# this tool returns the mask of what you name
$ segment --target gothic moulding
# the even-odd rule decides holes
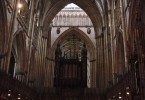
[[[53,51],[55,51],[56,46],[57,48],[57,43],[60,43],[61,44],[69,34],[69,33],[73,32],[75,35],[79,37],[83,40],[84,40],[88,48],[89,53],[90,51],[90,58],[91,56],[90,60],[91,58],[94,59],[95,57],[94,53],[95,55],[95,47],[92,42],[89,38],[84,32],[77,28],[72,28],[74,27],[70,28],[62,33],[56,40],[52,46],[52,50],[51,49],[52,53],[51,52],[53,58],[54,56],[54,52]]]
[[[95,28],[93,29],[95,29],[95,33],[98,33],[98,31],[100,27],[101,25],[102,27],[103,22],[103,18],[102,18],[100,13],[101,13],[95,3],[96,2],[92,3],[93,2],[89,0],[83,1],[74,0],[73,2],[70,0],[59,0],[57,1],[52,5],[51,5],[50,9],[47,10],[47,12],[43,17],[43,23],[42,21],[43,25],[43,30],[46,30],[55,16],[59,11],[65,7],[65,5],[69,4],[70,3],[74,3],[81,7],[88,15],[90,18]]]

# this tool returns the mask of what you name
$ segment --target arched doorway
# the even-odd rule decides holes
[[[13,55],[11,57],[10,64],[14,64],[14,57],[16,62],[15,63],[14,73],[16,78],[17,76],[18,80],[20,78],[22,80],[26,78],[25,76],[27,69],[28,71],[27,66],[27,62],[26,64],[27,60],[27,56],[26,43],[26,37],[23,30],[21,29],[20,29],[16,31],[14,35],[14,39],[13,43],[12,52]]]
[[[92,87],[96,87],[92,85],[94,84],[93,83],[97,82],[95,81],[97,80],[95,74],[96,76],[96,66],[95,62],[92,62],[90,61],[95,59],[95,47],[90,39],[84,32],[77,28],[69,28],[69,29],[63,32],[56,40],[52,46],[51,52],[52,56],[51,54],[52,57],[50,58],[56,59],[54,58],[55,56],[55,52],[54,52],[57,47],[58,42],[59,43],[61,47],[63,55],[65,54],[66,55],[68,54],[69,57],[70,53],[69,55],[70,51],[73,52],[73,49],[68,49],[69,47],[68,45],[72,43],[72,46],[74,43],[74,47],[79,48],[80,48],[80,50],[79,49],[75,51],[80,51],[81,51],[81,48],[82,48],[84,43],[85,43],[88,51],[87,60],[87,83],[89,88]],[[75,46],[75,41],[76,43],[77,46]],[[78,53],[80,54],[82,52]],[[54,68],[53,66],[52,68]]]

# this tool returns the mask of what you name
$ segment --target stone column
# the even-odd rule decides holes
[[[5,66],[1,69],[5,72],[8,73],[9,66],[11,54],[13,41],[14,29],[17,15],[18,11],[17,10],[17,5],[19,1],[20,0],[15,0],[14,3],[12,14],[10,22],[9,31],[10,34],[9,39],[8,47],[7,51],[8,49],[7,53],[8,53],[6,58],[4,60],[4,65],[2,66]]]
[[[111,23],[110,32],[110,36],[111,42],[110,40],[111,44],[110,42],[111,46],[111,51],[112,65],[112,75],[114,80],[113,72],[114,74],[115,72],[114,73],[115,70],[114,66],[115,62],[114,56],[115,57],[114,53],[115,55],[114,50],[114,43],[113,38],[115,34],[115,22],[114,17],[115,19],[114,15],[115,17],[114,12],[114,2],[116,1],[113,0],[111,4],[111,19],[110,17]]]
[[[123,0],[120,0],[121,8],[121,16],[123,29],[123,36],[124,50],[125,64],[125,68],[128,69],[128,65],[127,56],[127,47],[126,42],[127,44],[127,38],[126,33],[127,35],[126,30],[126,26],[127,26],[125,22],[125,7],[124,9],[125,6],[123,2]]]
[[[28,31],[28,35],[30,38],[30,40],[28,40],[28,62],[27,67],[29,69],[27,69],[29,73],[30,61],[32,49],[33,36],[34,32],[35,22],[35,13],[34,15],[35,11],[35,0],[31,0],[30,14],[29,24]]]

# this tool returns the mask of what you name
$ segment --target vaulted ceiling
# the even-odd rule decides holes
[[[88,15],[92,21],[93,25],[94,25],[96,34],[99,34],[99,29],[100,29],[104,26],[105,14],[106,13],[104,9],[108,8],[111,0],[107,1],[109,0],[42,0],[42,4],[43,19],[42,23],[41,23],[43,27],[43,31],[46,32],[48,31],[48,27],[57,13],[62,9],[68,4],[73,3],[77,5],[85,11]]]

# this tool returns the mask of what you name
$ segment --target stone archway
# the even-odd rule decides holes
[[[95,32],[97,33],[99,28],[100,29],[101,29],[103,25],[103,19],[101,15],[101,12],[100,12],[98,7],[96,6],[95,1],[93,4],[92,1],[89,0],[83,1],[74,0],[73,2],[70,0],[60,0],[54,3],[53,4],[47,11],[48,12],[44,15],[43,20],[43,31],[45,32],[47,31],[48,33],[48,30],[47,25],[48,27],[55,16],[61,9],[65,7],[65,5],[70,4],[68,3],[73,3],[77,5],[85,11],[90,18],[92,22],[94,27],[95,27]]]
[[[13,45],[13,49],[14,49],[16,53],[15,52],[16,56],[15,54],[16,62],[16,73],[19,72],[23,72],[27,70],[26,65],[27,67],[27,62],[26,64],[27,60],[26,62],[27,57],[26,42],[26,37],[23,31],[24,30],[19,29],[21,30],[17,30],[14,37]]]
[[[95,47],[90,39],[84,32],[77,28],[69,28],[69,29],[63,32],[57,39],[52,46],[52,51],[54,51],[57,46],[58,41],[60,44],[65,38],[65,37],[69,35],[68,33],[72,33],[70,32],[74,31],[74,33],[79,37],[83,39],[84,39],[87,44],[86,44],[88,47],[91,54],[90,54],[93,60],[94,56],[93,56],[95,48]],[[50,53],[53,54],[52,57],[54,56],[54,53]],[[76,32],[77,33],[75,33],[75,32]]]
[[[90,60],[89,58],[90,68],[89,66],[90,74],[90,86],[88,87],[94,88],[92,87],[96,87],[96,64],[97,63],[93,62],[90,61],[96,59],[94,53],[95,55],[95,47],[90,39],[84,32],[77,28],[71,28],[67,30],[62,33],[57,39],[52,46],[51,51],[51,55],[52,53],[51,58],[54,58],[55,52],[54,53],[56,46],[57,48],[57,43],[61,43],[60,44],[64,41],[66,37],[70,35],[72,33],[73,33],[77,36],[84,40],[84,41],[86,44],[88,48],[89,53],[91,54],[89,56]]]
[[[71,3],[73,3],[77,5],[85,11],[90,18],[92,22],[94,27],[95,35],[96,37],[99,33],[100,35],[100,28],[101,30],[104,23],[104,19],[101,15],[101,13],[102,13],[98,7],[95,2],[93,4],[91,0],[86,0],[82,1],[76,0],[57,0],[59,1],[55,0],[57,1],[53,1],[51,5],[51,2],[48,8],[44,14],[42,22],[43,29],[41,30],[43,30],[43,34],[48,34],[48,41],[49,41],[47,45],[48,45],[48,48],[50,48],[51,40],[50,38],[51,36],[50,28],[47,27],[51,25],[50,24],[57,13],[68,4]],[[90,70],[94,71],[91,73],[93,78],[92,77],[91,83],[92,81],[91,85],[92,87],[96,87],[96,69],[95,67]],[[53,73],[53,64],[48,63],[50,64],[50,69],[52,72],[50,72],[49,76],[53,77],[52,75]],[[95,58],[90,59],[92,60],[92,65],[96,66]],[[96,56],[96,54],[94,51],[93,56]],[[53,58],[48,54],[47,56],[51,58]],[[51,54],[53,53],[48,52]],[[52,82],[52,77],[51,80]]]

